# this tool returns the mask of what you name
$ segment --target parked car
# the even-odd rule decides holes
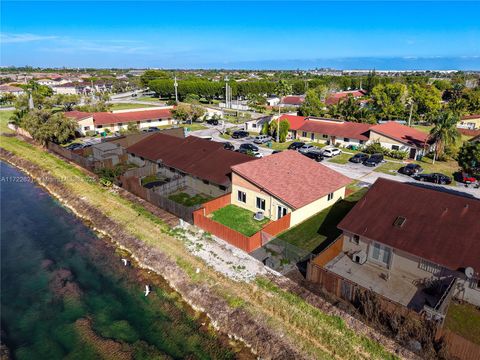
[[[305,144],[301,147],[300,147],[298,151],[302,153],[305,153],[318,151],[318,148],[310,144]]]
[[[249,136],[249,133],[247,131],[239,130],[238,131],[234,131],[232,134],[232,138],[237,139],[244,138]]]
[[[411,163],[413,164],[408,164],[400,169],[399,171],[404,174],[412,176],[423,172],[423,168],[420,165]]]
[[[148,127],[148,132],[154,132],[159,131],[161,130],[157,127]]]
[[[350,162],[355,163],[362,163],[369,158],[369,155],[367,154],[362,153],[358,153],[349,159]]]
[[[283,151],[281,150],[275,150],[272,152],[272,156],[274,154],[280,153]]]
[[[260,144],[266,143],[272,140],[271,136],[265,135],[259,135],[254,138],[254,143],[259,144]]]
[[[322,161],[324,158],[322,154],[318,152],[308,152],[306,153],[302,153],[303,155],[312,159],[318,162]]]
[[[257,158],[262,158],[263,156],[260,152],[247,149],[243,148],[240,148],[234,151],[241,153],[253,156]]]
[[[303,142],[294,142],[288,146],[288,149],[291,150],[298,150],[306,144]]]
[[[216,119],[207,119],[206,122],[208,124],[213,125],[215,126],[219,124],[219,121]]]
[[[423,182],[430,182],[438,184],[450,184],[451,182],[451,178],[446,175],[439,173],[433,173],[429,174],[417,174],[412,177],[416,179]]]
[[[477,181],[476,178],[469,174],[465,172],[462,172],[461,177],[461,181],[466,184],[471,184],[476,182]]]
[[[260,149],[256,146],[250,143],[243,143],[245,144],[241,144],[239,148],[242,149],[244,149],[248,151],[258,152],[259,150]]]
[[[69,145],[66,148],[66,149],[70,150],[74,151],[72,150],[80,149],[84,147],[84,145],[79,143],[73,143]]]
[[[372,167],[376,166],[385,160],[383,154],[379,153],[375,153],[377,154],[372,154],[369,158],[363,161],[363,165],[370,167]]]
[[[327,148],[323,148],[321,152],[324,157],[333,157],[338,155],[341,154],[341,150],[337,148],[333,147],[325,147]]]
[[[225,142],[224,145],[224,149],[230,150],[234,150],[235,149],[234,145],[229,142]]]

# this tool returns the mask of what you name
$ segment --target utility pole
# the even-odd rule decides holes
[[[411,98],[410,100],[410,110],[409,115],[408,126],[411,126],[411,122],[413,110],[413,106],[414,102]]]
[[[175,95],[175,100],[178,105],[178,85],[176,75],[174,78]]]

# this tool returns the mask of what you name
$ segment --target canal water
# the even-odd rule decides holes
[[[2,343],[8,347],[12,358],[17,359],[177,359],[219,359],[252,358],[247,352],[217,334],[208,326],[204,317],[193,312],[172,289],[157,276],[130,266],[125,267],[121,261],[122,255],[109,243],[99,238],[77,218],[21,172],[0,161],[1,231],[1,315]],[[145,284],[152,284],[152,291],[146,298],[144,294]]]

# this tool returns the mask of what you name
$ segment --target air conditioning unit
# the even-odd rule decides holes
[[[365,251],[361,250],[353,254],[352,257],[353,262],[360,264],[364,264],[365,263],[367,259],[367,255]]]
[[[255,213],[254,218],[254,219],[258,221],[262,221],[264,218],[264,213],[263,211],[259,211]]]

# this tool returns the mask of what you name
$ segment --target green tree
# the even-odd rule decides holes
[[[49,110],[32,110],[22,118],[21,127],[28,131],[36,141],[40,142],[42,145],[46,145],[49,141],[60,144],[64,143],[75,136],[75,132],[77,127],[77,123],[73,119],[67,118],[60,112],[54,113]]]
[[[72,111],[77,104],[79,104],[80,100],[80,96],[79,95],[69,94],[58,94],[49,98],[49,102],[54,106],[61,106],[63,109],[63,111]]]
[[[465,171],[469,173],[478,178],[480,177],[480,142],[465,142],[460,149],[458,156],[458,163],[461,168]]]
[[[275,87],[275,92],[277,96],[281,98],[288,95],[292,94],[292,87],[290,83],[286,80],[282,80],[279,80]]]
[[[405,108],[408,97],[407,85],[398,83],[384,85],[380,84],[374,87],[371,94],[374,108],[378,115],[383,119],[391,119],[402,118],[405,114]]]
[[[415,110],[415,114],[417,119],[421,119],[430,122],[436,117],[441,107],[442,94],[440,90],[433,86],[425,85],[413,84],[410,88],[411,99]]]
[[[341,117],[348,121],[356,121],[357,119],[357,114],[359,109],[359,105],[358,103],[350,93],[349,95],[338,104],[337,109],[338,112]]]
[[[436,154],[437,158],[442,159],[444,155],[446,147],[453,146],[460,135],[458,131],[456,126],[459,119],[458,115],[450,111],[442,112],[442,113],[434,119],[434,127],[431,129],[430,134],[435,143],[436,147]]]
[[[303,116],[323,116],[325,113],[325,104],[321,100],[319,96],[318,92],[313,89],[307,91],[305,98],[305,100],[299,109],[299,113]]]
[[[275,120],[269,123],[269,124],[265,123],[264,126],[267,124],[269,132],[272,137],[276,137],[277,135],[277,128],[279,125],[280,129],[280,130],[278,134],[279,142],[285,142],[288,135],[288,131],[290,127],[290,123],[286,120],[281,120],[278,126],[278,122]],[[262,134],[263,132],[263,127],[262,129]]]
[[[6,104],[10,104],[16,101],[16,96],[10,93],[6,93],[1,96],[0,97],[0,104],[2,105]]]
[[[131,134],[138,133],[140,132],[139,125],[137,123],[133,122],[129,122],[127,126],[127,133]]]
[[[146,70],[140,77],[141,84],[143,87],[147,87],[152,80],[163,79],[168,79],[169,77],[168,73],[164,71],[160,70]]]

